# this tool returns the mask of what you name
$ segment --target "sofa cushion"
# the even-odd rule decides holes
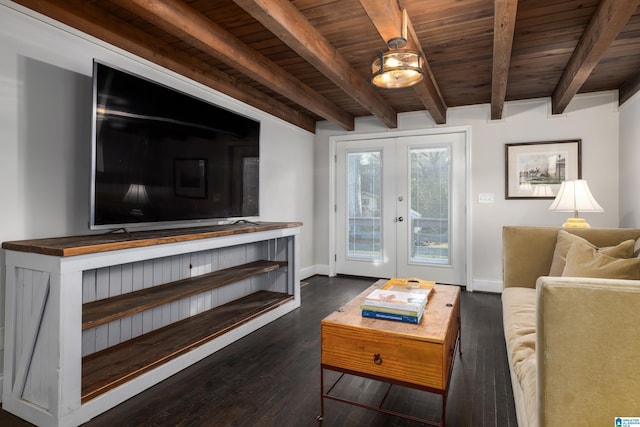
[[[586,277],[616,279],[640,280],[640,258],[635,258],[623,259],[609,256],[583,243],[577,242],[571,245],[566,257],[566,263],[562,275],[565,277]]]
[[[627,240],[615,246],[605,247],[599,249],[594,245],[583,238],[563,230],[558,230],[557,239],[551,266],[548,276],[562,276],[566,261],[567,254],[570,248],[573,243],[579,243],[595,249],[604,254],[616,258],[629,258],[633,256],[634,251],[634,247],[636,243],[634,240]]]
[[[503,318],[507,351],[511,371],[515,376],[522,390],[523,398],[522,406],[530,425],[536,425],[537,416],[536,389],[536,355],[535,351],[536,337],[536,290],[531,288],[517,287],[504,288],[502,295]]]

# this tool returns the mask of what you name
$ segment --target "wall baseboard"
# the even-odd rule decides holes
[[[315,274],[323,275],[325,276],[329,276],[329,266],[327,265],[315,265]]]
[[[503,281],[493,281],[473,280],[473,291],[483,292],[498,293],[502,294],[503,285]]]
[[[495,293],[501,294],[503,287],[503,281],[475,280],[473,280],[472,285],[473,283],[472,291]],[[301,280],[303,280],[314,275],[320,275],[329,276],[329,265],[319,265],[317,264],[312,266],[301,269],[300,276]]]
[[[309,267],[301,268],[300,273],[300,279],[303,280],[316,274],[322,274],[317,272],[317,266],[314,265]]]

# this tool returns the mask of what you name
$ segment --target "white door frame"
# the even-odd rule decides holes
[[[472,215],[471,184],[471,126],[458,126],[456,127],[448,127],[414,130],[381,132],[333,136],[329,138],[329,178],[330,182],[328,211],[329,219],[329,276],[333,278],[336,274],[336,208],[337,204],[336,195],[336,147],[338,142],[344,142],[370,139],[389,138],[408,136],[418,136],[448,133],[465,133],[465,147],[466,177],[464,198],[466,202],[466,234],[465,238],[466,250],[466,291],[473,291],[471,245],[472,241],[471,220]]]

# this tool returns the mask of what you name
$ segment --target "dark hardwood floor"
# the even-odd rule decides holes
[[[89,427],[106,426],[274,426],[320,426],[316,419],[320,412],[320,320],[372,284],[373,279],[316,276],[306,280],[306,284],[302,289],[302,308],[283,317],[85,424]],[[504,343],[499,295],[463,292],[461,298],[462,320],[462,357],[456,355],[447,404],[447,427],[483,426],[517,427]],[[420,426],[418,423],[325,399],[325,415],[322,427],[345,426]],[[440,418],[441,396],[393,386],[384,407],[438,422]],[[380,383],[355,377],[348,377],[340,383],[340,393],[363,400],[380,399],[386,388]],[[31,425],[5,411],[0,411],[0,425],[21,427]],[[325,385],[338,374],[325,371]]]

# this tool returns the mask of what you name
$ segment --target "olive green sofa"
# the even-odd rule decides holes
[[[559,231],[563,230],[563,239],[581,237],[597,248],[610,247],[601,251],[593,249],[590,256],[597,258],[596,264],[604,259],[609,263],[625,264],[631,278],[640,274],[640,259],[636,259],[640,246],[640,229],[565,229],[550,227],[507,226],[503,228],[503,286],[502,301],[504,330],[518,423],[520,427],[614,426],[614,417],[640,417],[640,280],[603,278],[563,277],[563,273],[574,263],[576,248],[584,249],[584,244],[572,243],[564,261],[556,253],[556,246],[560,247]],[[626,252],[625,259],[618,261],[618,256],[600,255],[612,247],[623,247]],[[591,266],[581,269],[589,274],[606,275],[606,269],[592,273]],[[574,265],[572,276],[578,276]]]

